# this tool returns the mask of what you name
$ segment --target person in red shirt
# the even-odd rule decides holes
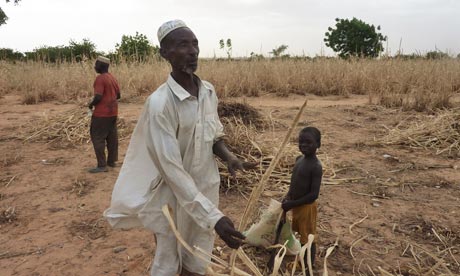
[[[118,104],[117,100],[121,97],[118,83],[114,76],[108,72],[110,61],[108,58],[101,56],[97,58],[95,65],[95,71],[99,74],[94,83],[94,97],[92,101],[88,106],[92,113],[90,131],[91,140],[93,144],[97,160],[97,167],[90,169],[89,173],[108,172],[107,165],[113,167],[118,159],[118,143],[117,126]],[[108,155],[106,160],[105,147],[107,146]]]

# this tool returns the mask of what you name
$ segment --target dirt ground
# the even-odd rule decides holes
[[[328,259],[329,275],[387,275],[379,267],[395,275],[419,275],[423,272],[427,275],[460,275],[460,169],[460,160],[436,155],[433,151],[397,146],[372,145],[373,140],[386,134],[385,126],[393,126],[413,113],[394,110],[368,104],[368,96],[353,96],[345,98],[309,96],[308,108],[301,118],[300,126],[313,125],[319,128],[323,135],[321,153],[323,164],[335,173],[335,179],[349,179],[336,185],[326,184],[321,187],[319,214],[319,254],[314,275],[322,275],[323,258],[326,250],[338,237],[340,245]],[[54,148],[44,143],[26,143],[10,138],[21,126],[46,114],[51,115],[74,108],[73,104],[46,103],[35,105],[21,105],[19,96],[7,95],[0,99],[0,210],[2,217],[0,224],[0,275],[147,275],[155,249],[153,235],[145,230],[112,230],[102,217],[102,213],[109,205],[112,189],[120,168],[114,168],[107,173],[92,175],[85,171],[96,164],[91,143],[63,149]],[[304,98],[296,96],[282,98],[262,97],[243,99],[265,115],[289,127]],[[237,223],[246,205],[246,198],[236,190],[221,194],[220,209]],[[120,103],[120,117],[135,125],[143,103]],[[261,134],[259,142],[279,145],[288,127],[280,127]],[[120,160],[124,156],[129,140],[124,138],[120,143]],[[219,239],[217,245],[224,246]],[[224,247],[227,254],[230,250]]]

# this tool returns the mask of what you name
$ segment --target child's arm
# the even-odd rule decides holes
[[[318,198],[319,194],[322,177],[322,169],[321,165],[319,165],[314,168],[312,172],[312,176],[311,189],[309,193],[302,197],[296,200],[289,200],[285,201],[282,203],[282,207],[284,211],[287,211],[291,209],[305,204],[309,204],[313,202]]]

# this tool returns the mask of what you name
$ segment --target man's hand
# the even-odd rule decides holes
[[[292,200],[283,200],[282,204],[281,206],[284,211],[287,212],[295,207],[296,207],[295,202]]]
[[[228,160],[227,164],[229,173],[233,176],[231,177],[236,177],[236,171],[238,170],[242,171],[245,170],[254,169],[257,165],[257,163],[243,162],[239,159],[235,157]]]
[[[215,230],[216,232],[219,236],[230,248],[235,249],[239,248],[241,246],[242,242],[245,238],[245,236],[235,229],[233,223],[228,217],[224,216],[217,222],[215,226]]]

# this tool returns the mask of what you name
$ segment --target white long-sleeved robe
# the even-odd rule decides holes
[[[167,82],[158,88],[147,100],[133,133],[120,173],[113,190],[110,208],[103,214],[114,228],[146,227],[156,233],[170,233],[170,226],[161,211],[163,205],[168,204],[172,209],[178,229],[185,238],[195,231],[212,231],[216,223],[223,215],[218,208],[218,190],[220,179],[212,148],[215,141],[223,136],[223,128],[217,113],[217,97],[212,85],[205,81],[200,81],[198,98],[192,96],[177,83],[170,75]]]

